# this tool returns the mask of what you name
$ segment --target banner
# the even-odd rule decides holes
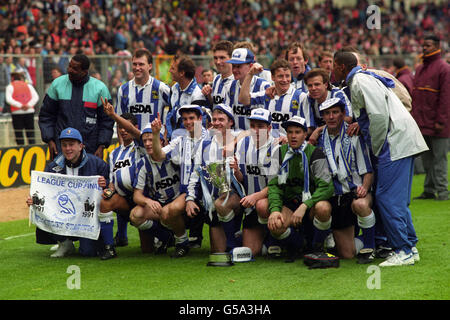
[[[102,192],[102,188],[98,186],[98,180],[99,176],[92,176],[88,177],[65,175],[35,171],[31,171],[30,195],[33,200],[33,205],[30,206],[30,221],[42,230],[59,235],[81,237],[95,240],[98,239],[100,231],[100,225],[98,217]]]
[[[29,185],[31,180],[31,170],[44,171],[46,165],[50,162],[50,156],[47,144],[39,144],[37,145],[8,147],[0,148],[0,188],[18,187],[24,185]],[[103,160],[107,162],[110,153],[120,145],[114,137],[111,144],[105,151],[104,149]]]

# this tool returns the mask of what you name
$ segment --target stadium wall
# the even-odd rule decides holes
[[[0,189],[29,185],[31,180],[31,170],[43,171],[46,165],[50,160],[50,156],[47,144],[37,144],[28,146],[6,147],[0,148]],[[113,139],[113,143],[104,151],[103,158],[106,162],[109,155],[119,144],[117,139]]]

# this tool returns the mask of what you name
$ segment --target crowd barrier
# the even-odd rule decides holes
[[[36,144],[26,146],[6,147],[0,148],[0,189],[29,185],[31,180],[31,170],[43,171],[50,160],[49,150],[47,144]],[[116,138],[108,148],[104,150],[103,160],[107,161],[109,155],[119,144]]]

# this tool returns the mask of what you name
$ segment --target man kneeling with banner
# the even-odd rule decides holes
[[[85,152],[82,137],[79,131],[73,128],[66,128],[60,133],[61,153],[45,168],[45,172],[32,171],[32,179],[30,189],[30,194],[26,202],[30,209],[30,221],[37,226],[36,231],[36,242],[40,244],[53,244],[58,243],[58,249],[50,257],[62,257],[66,256],[74,251],[73,241],[80,240],[79,251],[82,256],[100,256],[102,260],[108,259],[116,256],[113,244],[113,227],[112,212],[100,214],[99,206],[103,191],[109,183],[109,165],[99,158]]]

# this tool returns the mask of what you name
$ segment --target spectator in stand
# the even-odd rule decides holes
[[[201,85],[202,87],[208,84],[208,85],[212,85],[212,84],[214,77],[213,71],[210,69],[204,69],[202,72],[202,83]]]
[[[23,132],[24,129],[28,140],[28,144],[35,144],[34,129],[34,120],[35,106],[39,100],[39,95],[30,83],[25,82],[24,75],[20,72],[13,72],[11,75],[11,83],[6,88],[6,101],[10,106],[12,118],[12,124],[14,129],[17,145],[24,145],[25,143]]]
[[[0,56],[0,115],[3,115],[3,110],[5,106],[5,91],[6,87],[9,83],[9,79],[7,66],[2,56]]]

